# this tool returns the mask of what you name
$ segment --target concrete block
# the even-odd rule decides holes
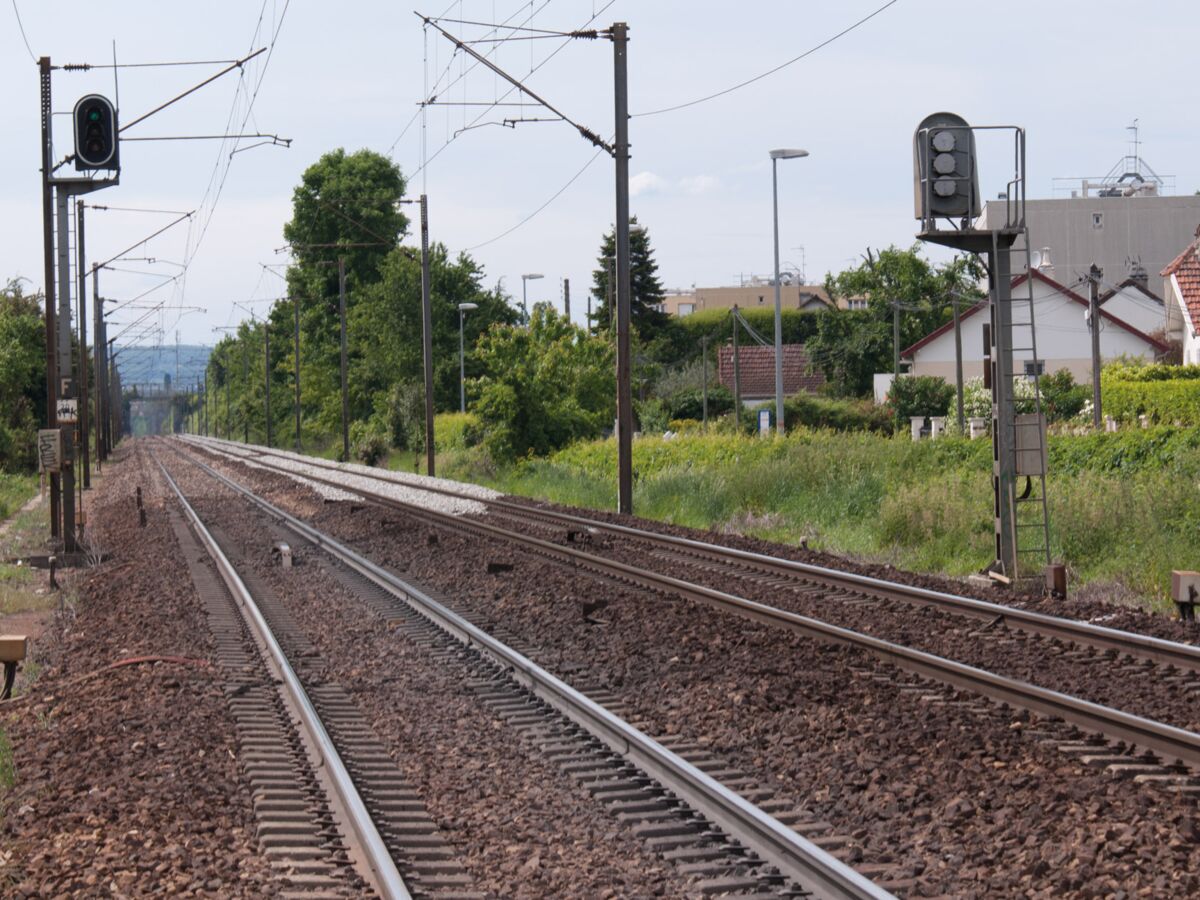
[[[1193,603],[1200,602],[1200,572],[1184,570],[1174,570],[1171,577],[1172,589],[1172,597],[1176,603]]]

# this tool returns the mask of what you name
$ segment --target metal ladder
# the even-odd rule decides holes
[[[1018,483],[1025,480],[1013,498],[1013,526],[1015,530],[1016,569],[1010,576],[1016,579],[1050,564],[1049,516],[1046,485],[1047,437],[1040,391],[1041,368],[1044,364],[1037,352],[1037,347],[1030,243],[1026,232],[1025,239],[1025,296],[1019,299],[1014,295],[1011,299],[1012,347],[1014,362],[1011,378],[1013,383],[1013,421],[1006,424],[1013,429],[1014,446],[1018,447]],[[1019,399],[1016,394],[1016,380],[1032,378],[1033,398]],[[1021,462],[1042,461],[1035,474],[1020,474],[1032,467]],[[1023,364],[1027,361],[1032,362],[1032,377],[1025,373]],[[1020,360],[1021,355],[1030,354],[1030,360]]]

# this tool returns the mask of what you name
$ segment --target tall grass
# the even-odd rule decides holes
[[[981,570],[992,559],[991,442],[956,439],[921,442],[862,433],[797,430],[778,440],[735,435],[682,435],[674,439],[644,438],[634,442],[635,508],[641,516],[693,527],[723,529],[788,542],[806,538],[812,546],[917,570],[959,575]],[[1104,435],[1052,435],[1048,484],[1052,556],[1070,567],[1074,583],[1115,582],[1154,603],[1167,598],[1171,569],[1200,567],[1200,428],[1159,428]],[[440,473],[488,484],[501,490],[583,507],[615,508],[616,446],[610,439],[577,444],[547,458],[524,461],[499,471],[476,451],[447,455]]]

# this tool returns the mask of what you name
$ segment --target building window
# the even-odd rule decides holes
[[[1045,364],[1044,360],[1026,360],[1024,363],[1024,374],[1029,377],[1040,376],[1044,374]]]
[[[868,301],[864,299],[850,299],[848,302],[848,309],[853,310],[862,310],[868,308]]]
[[[1103,229],[1103,212],[1092,212],[1092,226],[1094,230],[1099,230]]]
[[[764,300],[764,296],[760,295],[758,298],[759,305],[763,304]]]
[[[685,316],[691,314],[695,311],[695,303],[680,303],[678,306],[678,316]]]

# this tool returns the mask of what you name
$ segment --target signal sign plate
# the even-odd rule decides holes
[[[39,466],[42,471],[49,472],[60,472],[62,454],[61,433],[60,429],[39,429],[37,437],[37,445]]]
[[[56,410],[56,416],[58,424],[72,424],[78,422],[78,403],[77,399],[71,398],[61,398],[57,401]]]

